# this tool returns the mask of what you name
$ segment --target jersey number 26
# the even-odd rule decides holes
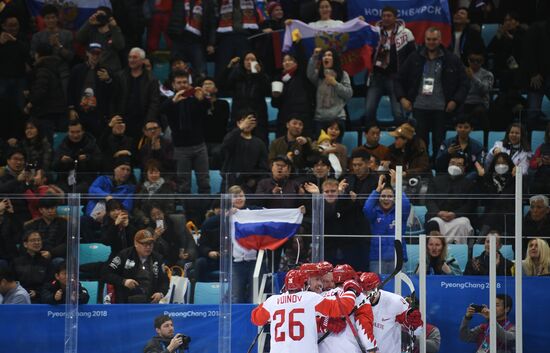
[[[275,342],[286,341],[287,332],[281,329],[285,322],[288,321],[288,335],[292,340],[296,341],[300,341],[304,336],[304,325],[299,321],[295,318],[295,314],[305,313],[303,308],[296,308],[288,312],[288,318],[287,315],[287,311],[283,309],[275,311],[272,318],[272,321],[275,325],[274,329],[275,335]]]

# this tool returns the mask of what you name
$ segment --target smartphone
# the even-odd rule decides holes
[[[471,307],[474,308],[475,312],[477,313],[481,313],[485,306],[476,304],[470,304]]]
[[[156,228],[164,228],[164,222],[161,218],[160,220],[156,220]]]
[[[190,89],[185,90],[183,94],[181,95],[184,97],[190,97],[194,96],[195,90],[194,88],[190,88]]]
[[[252,61],[250,64],[250,69],[252,73],[257,73],[257,69],[256,67],[258,63],[257,61]]]

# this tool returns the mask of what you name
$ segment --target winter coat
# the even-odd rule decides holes
[[[460,54],[461,59],[465,66],[468,62],[467,58],[469,54],[473,51],[474,52],[479,52],[484,53],[485,47],[480,31],[477,30],[467,25],[462,32],[459,40]],[[451,34],[451,43],[447,49],[452,53],[455,46],[455,36],[453,32]]]
[[[391,163],[390,168],[394,168],[398,165],[403,165],[403,171],[407,173],[407,178],[415,176],[422,176],[423,174],[427,174],[431,172],[429,158],[425,142],[420,137],[414,137],[413,140],[407,142],[404,151],[400,150],[395,147],[395,143],[389,146],[389,154]]]
[[[58,56],[47,56],[41,58],[36,64],[32,76],[32,83],[28,99],[32,105],[31,112],[32,117],[40,118],[46,115],[55,114],[61,115],[67,113],[67,101],[62,84],[59,67],[63,62]]]
[[[18,145],[25,151],[25,158],[28,163],[37,163],[36,169],[41,169],[49,171],[51,167],[53,154],[52,147],[50,143],[47,138],[36,139],[34,140],[29,140],[25,138],[19,141]]]
[[[470,198],[473,188],[474,183],[463,175],[454,178],[447,174],[441,174],[433,178],[429,184],[427,194],[434,196],[426,201],[427,210],[426,221],[436,216],[439,211],[445,211],[454,212],[457,217],[468,217],[475,213],[474,205]],[[447,197],[452,194],[454,197]]]
[[[51,282],[44,284],[41,290],[41,302],[44,304],[65,304],[66,300],[66,289],[59,281],[55,280]],[[79,282],[79,293],[78,300],[79,304],[87,304],[89,300],[89,294],[87,290]],[[55,293],[60,289],[64,292],[60,300],[55,300]]]
[[[379,204],[380,193],[374,189],[363,206],[363,213],[370,223],[371,232],[374,236],[371,240],[370,246],[369,261],[375,261],[379,260],[386,261],[390,261],[394,259],[395,213],[395,206],[388,211],[384,211]],[[407,220],[411,209],[411,204],[405,193],[403,193],[402,200],[402,225],[406,225]],[[407,261],[406,243],[403,238],[403,260]],[[383,237],[388,235],[392,237]],[[406,227],[402,227],[403,231]]]
[[[405,26],[405,21],[398,19],[395,24],[394,33],[394,42],[395,44],[391,46],[391,51],[395,51],[395,55],[396,61],[394,69],[398,70],[400,66],[404,63],[408,56],[416,50],[415,38],[412,32]],[[374,63],[380,49],[380,44],[373,53],[372,57]],[[384,31],[382,24],[382,20],[376,23],[376,27],[378,27],[380,32]],[[381,69],[375,66],[374,71],[376,72],[384,69]],[[393,56],[393,53],[390,55]]]
[[[53,278],[53,267],[50,259],[45,259],[40,253],[33,255],[28,254],[26,251],[23,255],[18,257],[13,260],[12,267],[20,283],[27,291],[34,290],[37,292],[37,297],[32,299],[32,303],[41,303],[40,294],[40,290],[43,284],[49,281]]]
[[[115,159],[114,155],[117,151],[127,150],[131,152],[130,158],[134,158],[134,149],[135,145],[133,139],[126,135],[116,135],[112,134],[111,129],[107,127],[107,129],[100,139],[99,141],[99,145],[102,152],[102,172],[111,172],[113,169],[113,163]]]
[[[466,147],[462,152],[465,156],[467,160],[466,170],[466,174],[472,173],[476,173],[475,162],[483,163],[483,145],[478,141],[469,137],[468,143]],[[435,162],[436,171],[441,172],[446,172],[448,168],[449,161],[451,156],[448,151],[449,147],[454,144],[459,144],[458,136],[454,136],[445,140],[439,148]]]
[[[489,276],[489,252],[483,251],[480,255],[474,258],[469,260],[464,271],[464,275],[480,275]],[[502,255],[499,250],[500,260],[496,272],[497,276],[512,276],[512,271],[513,263]],[[473,265],[473,261],[479,261],[479,270],[476,270]]]
[[[204,136],[204,132],[206,128],[205,123],[207,118],[208,102],[205,100],[199,101],[194,97],[190,97],[175,103],[171,99],[167,99],[161,106],[161,110],[167,117],[172,134],[172,141],[175,147],[187,147],[200,145],[205,142]]]
[[[493,147],[489,150],[485,160],[485,169],[489,168],[494,157],[494,151],[497,147],[501,151],[499,152],[509,154],[515,166],[521,166],[523,175],[527,175],[530,161],[532,157],[533,153],[529,151],[522,149],[518,150],[512,155],[510,155],[511,151],[510,146],[502,141],[496,141]]]
[[[186,36],[202,41],[205,46],[210,45],[215,45],[216,35],[216,17],[214,11],[213,0],[202,0],[203,11],[201,31],[201,36],[199,37],[186,29],[186,12],[184,4],[184,0],[172,0],[172,9],[167,31],[169,37],[173,40],[177,40],[185,37]],[[195,0],[190,0],[190,9],[194,9]]]
[[[93,199],[88,202],[86,209],[86,214],[90,216],[94,208],[99,201],[110,195],[119,200],[127,211],[131,211],[133,207],[133,197],[136,186],[127,182],[116,186],[112,176],[108,176],[102,175],[95,179],[89,189],[89,193],[94,195],[98,199]]]
[[[100,228],[101,230],[101,237],[100,242],[105,245],[110,246],[111,250],[109,258],[110,259],[124,249],[128,247],[133,246],[133,242],[135,234],[138,230],[133,224],[131,218],[127,227],[114,225],[116,224],[107,214],[103,223]]]
[[[80,179],[89,181],[93,179],[95,175],[94,174],[100,169],[101,153],[96,143],[95,139],[92,135],[85,133],[81,140],[78,142],[72,142],[67,135],[63,140],[60,145],[54,153],[53,170],[59,173],[67,173],[75,167],[74,162],[67,162],[61,160],[63,156],[71,157],[73,161],[78,160],[78,156],[82,154],[86,155],[86,159],[78,162],[76,170],[77,172],[77,179]],[[58,179],[67,177],[58,174]]]

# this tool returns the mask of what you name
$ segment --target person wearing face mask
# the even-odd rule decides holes
[[[364,205],[363,209],[363,213],[370,223],[371,232],[374,236],[371,240],[370,246],[369,259],[370,264],[369,268],[383,274],[391,273],[394,268],[394,241],[396,216],[395,212],[395,193],[392,187],[389,183],[385,175],[380,175],[377,188],[372,191]],[[406,224],[411,208],[411,203],[404,192],[402,195],[402,224]],[[406,243],[403,238],[403,261],[407,261]],[[395,184],[395,170],[390,170],[392,184]]]
[[[490,229],[496,229],[506,236],[515,235],[514,224],[514,217],[515,201],[508,196],[515,194],[515,178],[512,172],[514,165],[509,155],[502,152],[495,156],[489,167],[486,171],[481,171],[479,183],[480,187],[480,194],[489,195],[491,196],[482,200],[485,210],[480,221],[480,236],[485,236]],[[505,245],[507,240],[512,243],[513,239],[505,239]]]
[[[522,174],[527,176],[529,165],[529,163],[532,156],[530,145],[527,140],[527,134],[523,126],[519,123],[513,123],[507,129],[503,140],[496,141],[494,145],[489,151],[485,160],[485,168],[487,169],[491,164],[495,156],[501,152],[508,154],[512,159],[514,166],[520,166],[522,169]],[[515,167],[511,172],[515,175]]]
[[[434,177],[429,184],[427,194],[432,196],[426,202],[428,212],[425,218],[428,220],[427,229],[437,229],[444,235],[449,243],[456,243],[465,244],[468,237],[473,235],[473,229],[468,216],[474,213],[474,205],[470,197],[473,191],[474,182],[465,177],[464,172],[467,161],[464,155],[460,154],[452,155],[449,161],[447,174],[441,174]]]

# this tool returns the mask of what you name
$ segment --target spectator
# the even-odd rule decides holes
[[[281,259],[279,265],[279,272],[286,272],[292,269],[299,268],[302,264],[311,262],[311,248],[305,244],[303,237],[297,235],[288,241],[286,242],[282,251]]]
[[[388,179],[385,175],[380,175],[376,189],[372,191],[363,207],[364,216],[368,219],[370,225],[371,233],[375,236],[370,240],[369,267],[372,270],[378,269],[377,273],[383,273],[388,274],[393,272],[394,267],[394,249],[396,213],[395,208],[395,193]],[[411,203],[404,192],[402,195],[402,224],[406,224],[411,208]],[[403,258],[406,263],[407,260],[406,245],[403,238]],[[391,183],[395,185],[395,171],[391,170]]]
[[[260,24],[260,28],[264,33],[268,33],[279,30],[285,30],[285,14],[282,6],[279,2],[273,1],[269,1],[271,2],[267,3],[266,12],[269,17],[265,21]]]
[[[167,49],[172,48],[172,42],[168,32],[169,23],[174,6],[171,0],[161,0],[163,1],[148,2],[143,5],[143,12],[145,19],[147,22],[147,29],[146,48],[147,52],[152,53],[160,49],[160,44],[161,36],[164,38]]]
[[[90,16],[88,20],[78,31],[76,35],[76,40],[84,46],[88,46],[92,43],[99,43],[103,49],[99,59],[99,65],[111,72],[118,72],[121,68],[121,64],[119,56],[125,47],[125,39],[123,34],[112,14],[112,9],[102,6],[97,8],[96,12]]]
[[[512,123],[507,129],[503,140],[496,141],[494,145],[489,151],[485,160],[485,168],[488,168],[492,163],[494,156],[502,152],[510,155],[514,165],[512,172],[515,176],[515,166],[520,166],[524,175],[528,173],[529,164],[532,154],[530,146],[527,140],[527,133],[520,123]]]
[[[78,120],[71,120],[68,126],[68,133],[54,153],[53,170],[58,173],[57,185],[66,192],[86,193],[90,184],[94,177],[94,173],[100,169],[101,153],[93,136],[85,132],[82,123]]]
[[[156,119],[159,112],[159,86],[158,82],[153,76],[151,72],[144,67],[145,53],[141,48],[135,47],[130,50],[128,57],[128,67],[121,71],[119,78],[122,88],[122,97],[118,103],[118,114],[123,116],[127,124],[128,135],[136,140],[139,136],[141,127],[147,122]]]
[[[272,141],[269,147],[269,157],[270,161],[279,156],[286,156],[291,161],[293,172],[297,174],[303,173],[307,165],[308,159],[313,153],[313,144],[310,138],[303,135],[304,122],[300,116],[291,116],[286,124],[287,131],[285,136],[282,136]]]
[[[301,202],[295,196],[302,192],[300,189],[300,184],[296,181],[290,178],[292,163],[286,156],[277,156],[271,159],[271,177],[260,180],[256,190],[256,194],[264,195],[265,199],[256,201],[262,206],[266,208],[294,208],[299,206]]]
[[[191,193],[191,172],[196,171],[199,194],[210,194],[210,182],[209,175],[208,154],[204,136],[207,128],[205,124],[207,116],[208,104],[204,97],[204,93],[200,87],[194,88],[189,84],[188,74],[184,73],[174,73],[172,81],[173,88],[176,93],[173,98],[164,102],[161,109],[167,116],[172,133],[172,140],[175,146],[174,155],[177,165],[177,175],[180,192],[187,194]]]
[[[278,137],[284,135],[287,121],[292,116],[300,116],[304,122],[304,130],[306,135],[311,135],[313,116],[315,107],[314,102],[315,100],[313,87],[307,77],[307,60],[304,47],[299,42],[294,45],[296,49],[296,53],[284,53],[282,65],[283,69],[280,80],[283,84],[282,92],[272,90],[272,99],[271,103],[273,107],[278,108],[277,124],[276,133]]]
[[[314,136],[318,136],[321,129],[326,129],[334,120],[338,120],[338,124],[341,132],[345,130],[345,121],[346,117],[345,106],[348,100],[352,97],[353,93],[349,76],[342,68],[339,54],[334,51],[329,49],[324,51],[320,48],[315,48],[312,56],[309,61],[307,69],[307,75],[309,79],[316,87],[316,106],[314,118]],[[329,2],[325,0],[319,4],[326,4]]]
[[[86,208],[86,214],[91,215],[98,211],[98,209],[103,209],[106,202],[113,198],[119,199],[126,210],[131,211],[133,207],[133,196],[135,192],[135,185],[131,180],[132,170],[129,158],[123,157],[118,157],[113,164],[113,174],[108,176],[104,175],[97,177],[91,185],[88,192],[94,196],[95,198],[89,201]]]
[[[370,121],[366,123],[364,130],[364,136],[365,142],[363,145],[353,149],[352,153],[358,150],[363,149],[376,158],[381,161],[383,161],[384,169],[387,170],[389,169],[389,165],[390,151],[388,147],[380,144],[381,131],[380,127],[376,121]]]
[[[426,246],[426,262],[427,274],[434,275],[461,275],[462,273],[460,268],[454,257],[448,253],[448,248],[446,238],[440,232],[432,231],[428,238]],[[419,273],[419,267],[418,265],[415,273]]]
[[[205,141],[207,145],[209,158],[209,163],[210,169],[220,169],[222,164],[221,147],[224,137],[227,132],[230,118],[230,107],[228,102],[223,99],[218,99],[217,94],[218,90],[214,79],[210,77],[205,77],[199,84],[203,91],[208,106],[206,122],[207,129],[204,130]]]
[[[30,188],[32,177],[30,170],[25,170],[26,165],[24,152],[19,149],[10,149],[7,153],[6,166],[0,169],[0,194],[11,194],[20,195],[24,194],[26,190]],[[31,218],[26,200],[17,197],[10,201],[10,208],[15,220],[19,226]]]
[[[158,303],[165,293],[167,293],[169,281],[164,269],[164,264],[161,255],[153,251],[154,237],[152,233],[146,229],[136,232],[134,239],[134,245],[120,251],[109,263],[103,270],[103,278],[106,282],[115,286],[116,303]]]
[[[528,81],[526,85],[528,92],[528,109],[527,113],[529,126],[534,127],[538,119],[542,118],[541,107],[544,94],[550,100],[550,21],[544,21],[531,25],[524,39],[522,66],[523,75]]]
[[[430,167],[426,144],[418,134],[415,134],[415,128],[408,123],[404,123],[389,134],[395,138],[395,142],[389,146],[389,150],[390,168],[396,168],[397,164],[403,166],[403,177],[409,178],[416,177],[416,178],[421,177],[430,172]]]
[[[491,98],[490,94],[493,87],[494,77],[492,73],[481,66],[484,64],[484,57],[482,52],[472,51],[468,55],[468,62],[469,66],[465,69],[467,75],[470,81],[470,89],[466,97],[464,107],[464,114],[470,115],[471,120],[475,128],[479,128],[486,131],[490,130],[490,125],[488,117],[489,106]]]
[[[30,61],[29,52],[29,45],[25,40],[25,36],[20,33],[20,24],[19,20],[15,15],[8,12],[0,18],[0,94],[3,104],[9,104],[14,105],[19,109],[23,109],[24,105],[24,101],[23,92],[26,88],[26,64]]]
[[[35,61],[32,73],[31,85],[27,104],[24,111],[40,121],[42,133],[52,142],[54,132],[63,130],[66,122],[67,106],[67,102],[60,77],[61,73],[59,68],[62,63],[61,59],[53,54],[52,46],[46,43],[41,43],[36,47],[34,57]]]
[[[169,36],[172,41],[172,56],[178,56],[186,59],[186,61],[191,63],[191,67],[196,74],[204,75],[206,71],[206,65],[205,46],[206,48],[206,54],[210,55],[214,54],[216,41],[216,32],[215,1],[209,0],[205,1],[194,0],[190,1],[173,1],[170,17],[167,30]],[[152,22],[151,27],[153,28],[158,27]],[[151,44],[150,40],[147,44]]]
[[[82,123],[86,131],[90,132],[94,137],[99,138],[108,120],[115,112],[115,106],[120,98],[120,83],[117,76],[112,70],[105,67],[100,61],[104,48],[102,44],[93,42],[87,45],[85,62],[75,65],[71,70],[68,86],[68,97],[69,118],[72,120],[78,118]]]
[[[321,0],[317,2],[318,21],[308,23],[309,26],[319,30],[325,30],[342,25],[344,23],[340,20],[332,20],[332,3],[328,0]]]
[[[448,49],[453,52],[456,56],[460,57],[465,65],[467,64],[467,60],[470,53],[474,52],[478,53],[483,52],[485,48],[479,29],[475,29],[470,25],[469,10],[465,6],[457,9],[453,15],[453,33],[451,37],[451,43]]]
[[[491,230],[485,238],[484,247],[484,251],[478,256],[469,260],[464,271],[464,275],[482,275],[487,276],[489,275],[490,265],[489,261],[490,255],[489,253],[490,249],[490,237],[494,237],[497,250],[496,251],[496,272],[497,276],[511,276],[513,264],[510,260],[504,257],[500,251],[502,245],[499,232],[495,230]]]
[[[515,176],[511,173],[514,167],[513,163],[508,154],[502,152],[495,156],[490,166],[480,180],[480,194],[489,196],[489,198],[482,201],[482,204],[485,208],[482,216],[480,222],[481,227],[479,235],[484,237],[490,229],[496,229],[506,236],[512,236],[515,234],[514,223],[515,203],[511,195],[515,195]]]
[[[110,259],[124,249],[131,245],[137,230],[130,218],[128,212],[120,202],[114,198],[106,202],[105,209],[102,213],[104,215],[92,214],[91,216],[96,222],[100,220],[100,242],[111,247]]]
[[[255,192],[258,180],[269,170],[268,163],[268,152],[266,147],[262,140],[252,134],[256,126],[256,120],[254,111],[248,110],[244,110],[239,113],[237,120],[237,127],[225,135],[222,145],[222,151],[224,158],[224,162],[221,170],[223,181],[222,192],[229,185],[246,185],[245,189],[250,192]]]
[[[58,201],[54,199],[43,197],[38,204],[38,210],[41,216],[26,223],[25,224],[23,229],[25,233],[32,232],[36,232],[40,234],[42,238],[42,249],[47,250],[51,255],[53,259],[58,258],[65,258],[67,253],[67,221],[65,218],[57,216],[57,211]]]
[[[460,339],[465,342],[477,343],[476,351],[489,351],[489,324],[490,312],[488,307],[484,305],[481,311],[477,311],[471,304],[467,309],[459,329],[460,335]],[[497,294],[496,299],[496,316],[497,322],[496,326],[497,348],[497,352],[510,353],[515,351],[515,327],[508,319],[508,315],[512,307],[512,299],[509,295],[503,294]],[[469,328],[470,321],[476,311],[487,321],[473,328]]]
[[[520,69],[523,70],[522,60],[523,58],[523,45],[526,30],[521,27],[518,13],[514,12],[508,12],[505,16],[502,24],[488,46],[488,51],[494,59],[494,71],[495,77],[499,82],[499,89],[501,93],[510,92],[516,93],[519,88],[520,78]]]
[[[235,57],[226,65],[219,82],[232,91],[232,109],[231,122],[237,121],[239,112],[244,109],[253,109],[256,113],[256,121],[257,125],[254,131],[254,135],[260,138],[267,146],[268,142],[268,118],[267,107],[265,97],[269,95],[270,90],[269,83],[269,78],[262,65],[254,52],[247,52],[241,57]]]
[[[210,216],[207,215],[205,220],[202,224],[200,230],[201,235],[198,239],[197,256],[194,266],[195,273],[194,273],[196,281],[201,282],[218,281],[219,274],[214,271],[219,271],[220,265],[220,212],[215,212]],[[227,193],[232,195],[232,206],[243,204],[244,194],[243,190],[239,186],[235,185],[228,188]],[[219,203],[217,207],[219,211]]]
[[[131,48],[142,45],[144,37],[144,33],[146,22],[144,11],[145,6],[143,1],[127,0],[121,0],[111,3],[113,16],[117,23],[118,23],[124,37],[125,51],[126,53]]]
[[[279,63],[274,62],[279,58],[279,55],[275,55],[276,42],[277,34],[271,34],[274,32],[280,32],[280,36],[284,34],[286,18],[282,5],[275,1],[265,1],[265,11],[267,15],[260,25],[261,31],[267,35],[253,37],[256,39],[252,41],[252,43],[254,50],[262,60],[264,65],[264,69],[268,74],[270,78],[280,76],[281,72]]]
[[[333,178],[333,172],[331,169],[331,163],[328,157],[324,155],[316,155],[311,158],[311,166],[312,164],[311,172],[306,174],[301,177],[304,182],[315,184],[320,190],[322,185],[328,178]]]
[[[427,194],[432,196],[426,202],[428,212],[425,218],[431,222],[436,222],[438,230],[445,236],[447,243],[453,243],[466,244],[468,237],[473,235],[473,229],[469,219],[474,211],[473,205],[470,199],[473,187],[473,181],[466,178],[464,175],[466,160],[463,155],[452,155],[449,161],[448,173],[439,175],[433,178],[429,185]]]
[[[347,157],[348,155],[347,147],[338,141],[341,141],[342,131],[338,120],[333,120],[326,128],[326,130],[321,130],[317,142],[317,146],[321,155],[324,155],[328,157],[331,163],[332,168],[335,173],[335,177],[337,178],[346,173],[347,169],[348,161]]]
[[[175,199],[166,197],[166,195],[176,194],[176,185],[170,180],[162,176],[162,166],[159,161],[151,159],[146,162],[143,172],[145,175],[144,181],[139,186],[136,193],[135,207],[133,211],[136,221],[144,226],[150,226],[151,221],[146,212],[154,205],[160,206],[166,213],[171,214],[175,213],[176,209],[175,204]]]
[[[65,304],[67,299],[66,297],[67,281],[67,274],[66,263],[62,262],[57,267],[54,274],[55,280],[49,283],[45,283],[41,290],[42,303],[47,304]],[[78,286],[78,304],[87,304],[90,296],[88,292],[79,281]]]
[[[446,172],[450,157],[457,153],[463,154],[468,162],[465,169],[466,177],[470,179],[475,179],[477,176],[477,169],[475,165],[483,163],[483,143],[470,137],[470,135],[473,129],[471,121],[469,117],[461,114],[455,120],[455,126],[456,136],[446,139],[439,148],[435,162],[436,171],[442,173]]]
[[[400,101],[403,108],[406,112],[413,112],[416,123],[417,135],[427,143],[429,142],[429,132],[432,131],[432,146],[439,146],[445,137],[445,128],[451,117],[464,102],[469,89],[469,83],[463,66],[458,57],[441,45],[441,33],[439,29],[432,27],[425,31],[425,45],[415,52],[411,54],[399,68],[394,88],[396,96]]]
[[[25,152],[25,160],[37,170],[50,171],[52,162],[52,147],[47,138],[42,133],[39,120],[30,118],[25,124],[25,137],[17,142],[17,146]]]
[[[400,104],[395,95],[394,86],[394,79],[399,68],[405,61],[410,54],[416,50],[415,39],[411,31],[405,27],[404,20],[397,20],[397,11],[394,7],[386,6],[382,10],[381,20],[376,25],[380,31],[380,40],[373,55],[374,68],[367,82],[368,90],[367,90],[365,114],[367,121],[377,120],[377,110],[380,100],[383,95],[388,95],[390,99],[394,122],[398,125],[406,122]]]
[[[524,216],[522,229],[523,231],[523,251],[527,250],[528,241],[535,237],[542,237],[546,239],[550,238],[550,210],[548,197],[544,195],[534,195],[529,200],[529,212]]]
[[[171,317],[167,315],[160,315],[155,318],[154,325],[157,336],[153,337],[146,345],[143,350],[143,353],[160,353],[164,352],[173,353],[182,353],[189,349],[189,345],[190,337],[179,334],[175,334],[173,321]]]
[[[41,215],[38,209],[39,200],[43,197],[48,195],[52,197],[54,196],[60,199],[64,198],[64,191],[54,184],[49,182],[48,178],[48,174],[40,169],[35,171],[36,172],[32,178],[31,177],[29,188],[25,190],[25,198],[27,202],[28,209],[30,213],[32,218],[40,217]]]
[[[537,276],[550,275],[550,248],[548,244],[545,240],[539,238],[535,238],[530,240],[528,244],[527,251],[525,258],[522,262],[522,267],[523,275],[528,276]]]
[[[0,294],[3,298],[2,304],[31,304],[30,296],[26,289],[21,286],[19,282],[16,281],[16,275],[11,269],[0,267]]]
[[[126,124],[124,120],[121,116],[115,115],[111,119],[100,140],[99,145],[102,152],[102,172],[108,172],[112,170],[114,161],[118,158],[123,157],[133,159],[134,157],[134,144],[133,139],[125,134],[126,130]]]
[[[172,142],[165,137],[161,135],[162,130],[158,121],[152,120],[145,123],[143,127],[143,135],[140,139],[137,145],[137,153],[138,151],[137,159],[138,165],[142,168],[144,168],[148,160],[153,159],[161,162],[163,169],[170,172],[175,170],[173,163],[173,158],[174,148]]]
[[[24,250],[21,251],[21,256],[15,258],[12,264],[13,269],[22,286],[28,291],[32,304],[41,303],[40,292],[42,285],[51,280],[54,271],[51,262],[51,252],[42,249],[42,239],[41,234],[35,231],[27,232],[23,237],[22,242]]]
[[[481,29],[481,26],[486,23],[494,23],[498,22],[500,13],[499,8],[502,3],[496,2],[500,6],[495,6],[495,1],[491,0],[475,0],[469,2],[468,13],[471,20],[472,27],[477,26],[476,28]]]
[[[530,168],[535,171],[533,182],[530,189],[530,193],[550,194],[550,187],[548,181],[550,177],[550,123],[548,123],[544,135],[544,142],[539,146],[537,148],[530,162]]]
[[[45,26],[42,30],[32,35],[30,53],[34,56],[39,45],[47,44],[53,47],[53,55],[62,60],[59,63],[58,69],[62,83],[63,91],[66,92],[70,72],[69,68],[74,57],[73,44],[73,35],[71,31],[60,28],[59,23],[59,9],[54,5],[48,4],[43,6],[40,13]]]
[[[9,200],[10,199],[2,199],[0,202],[0,269],[4,268],[8,268],[11,263],[19,254],[18,249],[21,237],[21,226],[14,220],[13,213],[13,209]]]

